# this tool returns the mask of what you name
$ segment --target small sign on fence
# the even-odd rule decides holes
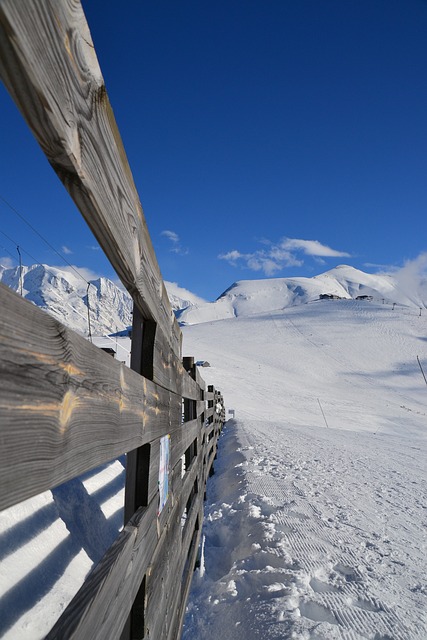
[[[168,499],[169,481],[169,470],[170,448],[170,435],[168,434],[160,439],[160,453],[159,476],[159,501],[158,516],[161,513]]]

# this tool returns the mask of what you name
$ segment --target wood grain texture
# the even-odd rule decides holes
[[[205,401],[201,400],[198,400],[196,404],[196,417],[203,421],[202,419],[206,408],[205,405]]]
[[[100,640],[119,638],[142,580],[146,575],[146,605],[145,618],[149,637],[164,640],[168,638],[179,639],[183,613],[190,583],[201,530],[195,531],[196,519],[201,524],[203,505],[203,490],[194,494],[184,533],[181,526],[181,515],[193,490],[196,477],[202,482],[202,458],[200,454],[181,483],[179,494],[169,504],[167,521],[159,528],[156,517],[157,505],[157,496],[152,499],[148,507],[139,509],[97,566],[89,575],[84,584],[48,635],[47,640],[61,639],[78,640],[85,638]],[[190,553],[190,562],[186,562]]]
[[[208,420],[211,418],[213,418],[215,412],[213,407],[209,408],[207,408],[205,412],[205,419]]]
[[[210,385],[207,390],[192,357],[181,363],[182,335],[168,300],[135,185],[105,88],[84,13],[78,0],[0,0],[0,75],[57,174],[63,182],[135,303],[134,327],[138,326],[132,357],[133,372],[0,284],[0,452],[0,509],[58,485],[128,451],[135,462],[129,482],[134,486],[127,502],[127,523],[46,638],[95,639],[119,638],[123,630],[129,637],[131,608],[144,580],[146,591],[145,618],[149,636],[158,640],[178,640],[200,535],[205,482],[214,458],[223,417],[212,409],[223,397]],[[160,438],[170,435],[170,494],[162,512],[158,514],[159,494]],[[211,404],[209,430],[204,430],[205,394]],[[182,397],[187,404],[189,422],[182,424]],[[182,456],[187,452],[188,468],[182,477]],[[139,616],[142,602],[138,595]]]
[[[196,367],[195,370],[195,378],[194,378],[196,382],[202,391],[205,392],[205,386],[206,388],[205,382],[202,377],[201,375],[198,367]]]
[[[147,573],[147,622],[158,639],[171,638],[172,629],[180,628],[190,578],[188,556],[193,564],[200,533],[194,534],[195,522],[202,509],[205,480],[215,455],[219,430],[213,425],[208,429],[214,436],[202,446],[201,441],[205,429],[199,417],[187,423],[181,424],[181,397],[131,371],[36,307],[5,287],[0,286],[0,305],[5,312],[0,317],[0,435],[3,445],[0,451],[0,496],[5,506],[58,484],[122,453],[149,442],[151,448],[147,500],[150,506],[139,510],[90,576],[47,638],[115,638],[120,636],[143,578]],[[157,519],[160,437],[166,434],[171,436],[171,492],[165,508]],[[198,442],[197,453],[185,475],[181,478],[181,456],[194,441]],[[184,533],[181,527],[181,517],[198,479],[198,492],[194,494]],[[205,402],[197,401],[201,409]]]
[[[0,73],[4,83],[27,122],[52,166],[70,194],[126,288],[145,317],[154,319],[177,357],[181,357],[182,336],[169,302],[127,158],[108,97],[86,20],[80,3],[76,0],[26,0],[24,11],[22,3],[15,0],[0,0]]]
[[[132,605],[148,567],[158,541],[156,522],[157,501],[153,500],[148,508],[140,509],[120,534],[118,538],[97,566],[91,571],[84,584],[46,638],[46,640],[80,640],[87,637],[93,640],[103,640],[119,638],[128,616]]]
[[[183,423],[182,428],[181,450],[186,451],[188,447],[192,444],[195,439],[199,440],[201,431],[200,422],[198,419],[196,419],[189,422]]]
[[[198,529],[194,528],[189,549],[187,553],[187,563],[186,570],[183,574],[181,582],[181,587],[177,604],[175,619],[169,630],[168,640],[174,640],[181,637],[182,627],[186,610],[186,605],[190,589],[198,553],[202,529],[201,525],[203,518],[203,502],[201,502],[198,513],[200,526]]]
[[[0,285],[0,408],[0,508],[4,508],[62,483],[88,470],[170,432],[172,421],[180,429],[181,398],[133,372],[45,313],[4,286]]]
[[[202,459],[200,455],[188,472],[183,480],[180,493],[175,497],[166,525],[161,528],[161,535],[150,565],[147,579],[146,598],[146,616],[148,636],[161,640],[167,640],[169,625],[175,613],[174,594],[177,588],[180,589],[183,570],[187,556],[190,542],[189,532],[194,526],[195,515],[193,510],[188,514],[184,532],[181,525],[181,516],[193,489],[196,478],[200,478],[202,471]],[[194,503],[196,512],[203,502],[203,492],[197,494],[197,498]]]
[[[156,331],[154,342],[153,355],[153,369],[152,380],[166,388],[187,398],[196,400],[200,398],[200,387],[197,383],[185,369],[181,360],[170,348],[169,343],[159,331]]]

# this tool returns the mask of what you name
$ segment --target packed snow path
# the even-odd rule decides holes
[[[204,551],[190,598],[183,640],[231,639],[356,640],[425,640],[427,636],[427,552],[426,390],[414,356],[425,351],[424,324],[407,310],[395,316],[383,306],[341,302],[306,306],[262,316],[213,323],[186,328],[185,340],[197,357],[204,357],[212,363],[211,379],[222,388],[229,407],[235,408],[237,420],[226,425],[206,508]]]
[[[204,576],[196,575],[183,639],[232,638],[357,639],[394,640],[425,639],[427,635],[425,564],[427,515],[425,466],[426,446],[415,446],[395,437],[305,427],[291,428],[279,423],[248,422],[229,423],[225,431],[212,489],[208,496],[207,522],[205,527]]]

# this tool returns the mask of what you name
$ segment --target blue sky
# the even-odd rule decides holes
[[[427,0],[217,0],[213,3],[196,0],[128,0],[124,5],[112,0],[88,0],[83,3],[110,98],[126,148],[163,276],[211,300],[236,280],[266,277],[312,276],[344,262],[367,271],[397,267],[427,251]],[[0,255],[11,260],[20,244],[25,264],[39,261],[60,266],[60,258],[35,235],[1,199],[8,201],[71,263],[111,277],[112,271],[6,92],[1,88],[2,131],[0,161]]]

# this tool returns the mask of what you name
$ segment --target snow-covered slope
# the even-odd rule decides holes
[[[90,286],[76,271],[38,264],[40,265],[23,266],[21,275],[20,267],[6,268],[0,265],[0,282],[21,293],[21,283],[23,296],[50,313],[65,325],[84,335],[88,335],[88,295],[90,313],[91,331],[93,335],[102,335],[117,332],[132,324],[132,302],[128,293],[109,279],[102,277],[90,280]],[[174,283],[165,282],[172,309],[177,310],[206,303],[203,299]]]
[[[183,309],[197,305],[202,305],[206,303],[204,299],[184,288],[179,286],[177,283],[165,281],[165,284],[169,299],[173,310],[177,311]]]
[[[422,281],[418,290],[409,294],[399,283],[398,279],[390,275],[371,275],[349,266],[341,265],[323,274],[310,278],[280,278],[240,281],[235,283],[229,288],[214,302],[182,310],[177,316],[181,324],[195,324],[234,317],[244,316],[291,307],[317,300],[321,294],[335,295],[344,298],[355,298],[361,295],[372,295],[375,300],[412,306],[427,306],[427,283]]]
[[[276,640],[290,638],[301,640],[423,640],[427,637],[426,528],[427,498],[427,389],[416,356],[427,371],[427,314],[420,316],[417,308],[350,300],[326,300],[268,313],[184,327],[184,352],[209,361],[212,367],[203,372],[206,380],[222,390],[228,408],[234,409],[236,420],[226,425],[205,510],[204,548],[201,569],[197,571],[189,602],[183,640]]]
[[[401,287],[399,300],[414,298],[413,306],[393,305],[397,288],[387,297],[384,283],[357,274],[344,267],[312,280],[322,282],[316,291],[325,292],[322,277],[349,294],[342,300],[303,299],[295,279],[281,293],[310,303],[288,307],[244,314],[224,320],[184,327],[184,354],[210,362],[211,367],[203,370],[204,379],[222,390],[228,409],[234,409],[236,418],[226,426],[208,489],[203,533],[204,547],[189,603],[182,640],[425,640],[427,636],[426,529],[427,499],[427,388],[416,356],[427,373],[427,312],[419,313],[414,295]],[[81,478],[0,513],[0,602],[14,604],[2,607],[0,634],[6,640],[36,640],[44,636],[85,578],[86,573],[119,532],[122,520],[124,476],[124,460],[117,460]],[[280,295],[277,280],[255,282],[251,295],[269,305]],[[355,301],[350,297],[368,292],[379,291],[380,302]],[[241,298],[232,302],[237,305],[253,304]],[[271,287],[263,293],[259,282]]]
[[[46,265],[33,265],[29,267],[23,266],[22,271],[22,292],[23,296],[51,314],[64,324],[84,335],[88,335],[88,298],[89,296],[90,319],[92,334],[104,334],[122,329],[132,324],[132,305],[129,295],[114,284],[111,280],[102,277],[90,281],[89,289],[86,281],[75,272]],[[0,267],[0,281],[20,293],[21,289],[20,267],[5,269]]]

